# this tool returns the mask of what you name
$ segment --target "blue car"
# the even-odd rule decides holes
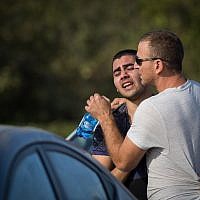
[[[26,127],[6,126],[0,125],[0,200],[80,200],[99,200],[132,200],[136,199],[130,192],[105,169],[94,160],[91,157],[86,151],[84,151],[57,135],[44,130],[30,127]]]

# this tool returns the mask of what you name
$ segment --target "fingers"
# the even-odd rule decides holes
[[[94,95],[91,95],[87,101],[87,104],[89,104],[93,101],[99,99],[101,97],[98,93],[94,93]]]
[[[101,96],[100,94],[96,93],[93,94],[95,95],[91,95],[87,101],[87,103],[95,100],[99,100],[103,98],[105,100],[109,102],[110,102],[110,99],[109,98],[105,96]]]
[[[112,109],[117,109],[121,104],[126,103],[126,99],[124,98],[116,98],[112,101],[111,106]]]
[[[119,107],[119,102],[118,101],[114,101],[112,102],[111,103],[111,109],[113,110],[117,109],[118,105]]]
[[[91,95],[87,101],[86,102],[87,106],[86,104],[85,109],[88,113],[90,111],[90,107],[93,102],[97,100],[99,100],[97,99],[101,97],[98,93],[94,93],[94,95]]]
[[[95,92],[93,96],[92,94],[86,102],[88,107],[89,106],[93,103],[98,103],[96,104],[103,103],[104,102],[105,104],[105,101],[110,104],[110,99],[109,98],[105,96],[101,96],[100,94],[96,93]]]
[[[102,97],[109,102],[110,102],[110,99],[107,97],[103,95]]]
[[[96,93],[95,92],[93,96],[95,97],[93,98],[99,98],[100,96],[100,94]]]

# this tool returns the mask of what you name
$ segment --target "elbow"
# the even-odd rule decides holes
[[[128,165],[129,164],[121,161],[117,161],[115,164],[116,168],[117,168],[121,171],[126,172],[130,172],[132,169],[132,167]]]

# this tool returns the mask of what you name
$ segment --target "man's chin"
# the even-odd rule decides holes
[[[132,101],[134,100],[138,100],[136,99],[140,98],[140,96],[144,93],[145,89],[145,87],[140,88],[142,89],[132,92],[134,91],[130,92],[132,91],[128,92],[124,93],[126,92],[120,94],[122,95],[122,96]]]
[[[121,93],[122,96],[130,100],[133,99],[134,96],[138,96],[137,95],[136,93]]]

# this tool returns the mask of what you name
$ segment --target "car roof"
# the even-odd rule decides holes
[[[50,143],[48,144],[54,143],[58,144],[63,145],[67,148],[71,148],[75,151],[80,151],[77,149],[72,145],[65,141],[59,136],[57,135],[41,129],[32,127],[22,127],[10,126],[0,125],[0,163],[4,163],[5,164],[11,162],[12,159],[21,149],[34,144],[45,143]]]
[[[4,191],[6,187],[5,183],[8,177],[9,171],[12,167],[12,163],[20,152],[27,148],[31,146],[44,145],[57,145],[61,146],[67,150],[72,152],[78,155],[81,159],[86,160],[96,167],[101,172],[105,174],[112,179],[114,179],[107,170],[104,169],[97,161],[93,160],[89,154],[85,151],[81,149],[77,148],[77,146],[73,144],[69,141],[67,141],[62,137],[39,128],[31,127],[20,127],[14,126],[0,125],[0,164],[1,162],[0,169],[0,191]],[[114,184],[119,184],[123,187],[121,183],[117,183],[116,181],[113,181]],[[0,199],[3,199],[3,194],[0,194]],[[128,194],[131,196],[133,195]]]
[[[8,170],[10,164],[17,154],[23,149],[31,145],[44,143],[47,144],[58,144],[64,146],[64,147],[76,152],[85,156],[89,158],[90,157],[88,153],[79,149],[69,142],[63,139],[62,137],[39,128],[31,127],[21,127],[6,125],[0,125],[0,159],[1,167],[0,169],[4,169],[5,170],[0,170],[0,175],[1,179],[6,174],[6,170]],[[2,167],[2,162],[3,164],[4,167]]]
[[[77,153],[86,159],[90,159],[90,157],[88,153],[79,149],[69,142],[63,139],[62,137],[44,130],[42,129],[31,127],[21,127],[6,125],[0,125],[0,164],[1,162],[0,169],[0,191],[4,190],[6,181],[9,173],[10,168],[12,168],[12,163],[20,152],[25,149],[29,148],[31,146],[45,144],[58,145],[64,147],[64,148]],[[1,191],[0,198],[1,200],[2,198],[1,196],[2,192]]]

